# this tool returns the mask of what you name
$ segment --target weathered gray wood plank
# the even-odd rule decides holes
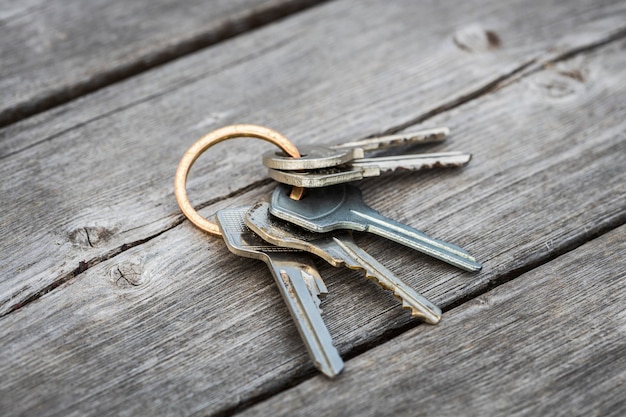
[[[329,142],[359,137],[398,126],[438,108],[470,97],[508,74],[615,35],[622,28],[624,3],[570,2],[537,3],[531,8],[526,1],[502,7],[487,1],[450,8],[435,4],[429,6],[398,2],[393,7],[376,2],[343,2],[325,5],[107,89],[46,114],[2,131],[5,156],[0,167],[2,194],[0,248],[6,260],[1,266],[0,311],[6,313],[98,262],[165,230],[181,220],[172,193],[172,174],[183,150],[201,135],[215,127],[236,122],[262,123],[283,132],[300,144],[305,141]],[[192,174],[190,193],[195,202],[206,202],[242,188],[265,175],[257,155],[267,147],[251,142],[236,142],[211,151],[212,164],[202,163]],[[425,215],[443,218],[459,210],[459,206],[444,207],[462,189],[491,179],[494,166],[472,176],[448,174],[447,182],[430,195],[432,207]],[[464,148],[482,158],[498,132],[472,120],[453,127],[457,135],[449,147]],[[419,218],[412,199],[389,212],[417,226]],[[431,226],[430,230],[453,240],[462,236],[451,224]],[[425,177],[425,182],[413,183],[413,177],[403,177],[406,189],[423,191],[437,183]],[[383,194],[372,201],[386,209],[397,200]],[[490,44],[485,29],[498,33],[500,48]],[[542,96],[547,88],[536,87],[537,95]],[[565,76],[560,82],[575,83]],[[445,118],[429,124],[447,123]]]
[[[2,318],[0,360],[0,407],[8,415],[31,414],[96,415],[119,414],[210,414],[227,411],[270,394],[313,373],[311,365],[270,276],[259,262],[234,258],[217,240],[202,234],[186,223],[94,266],[37,301]],[[626,129],[622,100],[626,87],[622,74],[626,59],[623,40],[530,75],[517,82],[433,119],[434,124],[447,123],[456,131],[454,146],[477,154],[471,166],[459,172],[442,172],[421,176],[403,175],[363,183],[367,200],[386,213],[469,248],[486,266],[479,275],[461,273],[396,245],[362,237],[358,240],[413,286],[438,303],[448,306],[521,269],[536,265],[624,219],[624,133]],[[324,303],[324,318],[341,352],[345,354],[363,349],[413,323],[389,294],[355,274],[319,265],[331,293]],[[266,186],[205,208],[205,214],[222,207],[251,203],[271,189]],[[577,69],[583,75],[584,83],[567,76]],[[455,347],[455,333],[444,340]],[[421,332],[436,331],[435,327],[422,326]],[[419,354],[436,356],[438,352],[427,350]],[[404,188],[408,194],[392,191]]]
[[[623,416],[626,412],[626,271],[626,226],[617,229],[466,304],[447,313],[445,320],[435,327],[420,326],[348,362],[346,371],[331,383],[322,377],[316,377],[237,415],[308,416],[314,415],[335,416],[474,416],[497,415],[520,416]]]
[[[6,124],[92,91],[250,29],[272,21],[316,3],[316,1],[298,0],[222,0],[209,2],[196,0],[120,1],[97,0],[88,2],[72,0],[51,1],[33,0],[14,2],[5,0],[0,3],[0,91],[0,125]]]

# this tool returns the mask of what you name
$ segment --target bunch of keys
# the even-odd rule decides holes
[[[392,135],[324,147],[316,145],[302,146],[299,149],[302,155],[299,159],[281,153],[269,152],[263,155],[263,164],[268,168],[269,176],[279,182],[301,188],[319,188],[358,180],[400,170],[414,171],[436,167],[459,167],[468,163],[472,157],[469,153],[453,152],[422,154],[405,154],[383,157],[365,158],[364,153],[399,146],[433,143],[443,141],[449,134],[449,128],[438,128],[416,132]],[[300,190],[291,193],[291,198],[298,200],[302,194]]]
[[[457,152],[407,155],[378,158],[364,158],[364,152],[394,146],[441,141],[450,133],[446,127],[405,134],[388,136],[327,147],[303,146],[299,150],[283,136],[270,129],[253,125],[236,125],[219,129],[203,137],[186,152],[179,165],[175,179],[175,194],[182,211],[196,226],[215,235],[221,235],[230,251],[236,255],[263,260],[268,266],[292,317],[315,367],[330,378],[340,373],[344,364],[321,317],[320,301],[327,293],[326,285],[316,269],[310,255],[314,255],[334,266],[357,270],[392,293],[413,316],[429,324],[439,323],[442,313],[440,309],[405,283],[356,244],[352,237],[352,230],[369,232],[399,243],[467,271],[479,271],[481,266],[472,255],[458,246],[430,237],[418,230],[385,217],[364,203],[359,189],[349,182],[402,168],[415,170],[433,167],[461,166],[469,162],[471,155]],[[263,157],[263,162],[269,169],[270,176],[281,183],[274,191],[269,202],[260,202],[250,207],[224,209],[217,213],[217,225],[199,215],[188,201],[185,187],[188,172],[197,157],[212,145],[227,139],[244,136],[259,138],[277,145],[284,153],[268,152]]]

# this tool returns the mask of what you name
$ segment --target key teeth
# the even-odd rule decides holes
[[[435,315],[433,318],[430,318],[418,309],[410,305],[402,295],[396,291],[396,289],[385,284],[385,282],[380,280],[379,279],[376,274],[361,266],[349,266],[349,268],[355,270],[360,271],[364,274],[366,278],[372,280],[384,289],[392,292],[393,296],[401,302],[401,306],[403,309],[407,309],[411,311],[411,316],[419,318],[425,322],[429,324],[437,324],[440,320],[440,314]]]
[[[425,314],[421,311],[413,307],[406,302],[407,301],[394,291],[393,293],[394,297],[402,301],[402,308],[407,309],[411,311],[411,316],[416,317],[429,324],[437,324],[441,319],[441,313],[434,314],[432,318]]]
[[[327,295],[327,289],[324,283],[319,275],[314,275],[303,270],[301,271],[301,275],[314,302],[321,315],[323,311],[321,307],[321,302],[323,298]]]

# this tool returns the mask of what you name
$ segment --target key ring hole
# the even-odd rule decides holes
[[[269,142],[277,146],[281,149],[289,156],[296,158],[300,157],[298,149],[285,137],[281,134],[271,129],[261,126],[246,124],[238,124],[224,127],[213,131],[202,137],[191,146],[185,153],[181,159],[176,171],[174,183],[174,193],[179,206],[184,215],[197,227],[206,232],[216,236],[222,235],[217,224],[201,216],[190,203],[187,195],[186,184],[188,175],[191,168],[199,156],[212,146],[223,141],[239,137],[256,138]]]
[[[273,154],[277,157],[285,158],[290,157],[292,157],[292,155],[290,155],[284,151],[277,151]],[[303,154],[300,154],[299,158],[304,158],[308,156],[306,153],[301,153]]]

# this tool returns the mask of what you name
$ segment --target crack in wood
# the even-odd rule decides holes
[[[141,286],[144,282],[142,279],[142,269],[140,265],[134,263],[128,264],[129,263],[117,265],[111,272],[111,275],[114,281],[116,286],[122,288],[129,287],[137,287]]]
[[[94,246],[91,241],[91,240],[88,228],[86,227],[84,228],[83,228],[86,235],[87,242],[90,247],[93,248]]]

